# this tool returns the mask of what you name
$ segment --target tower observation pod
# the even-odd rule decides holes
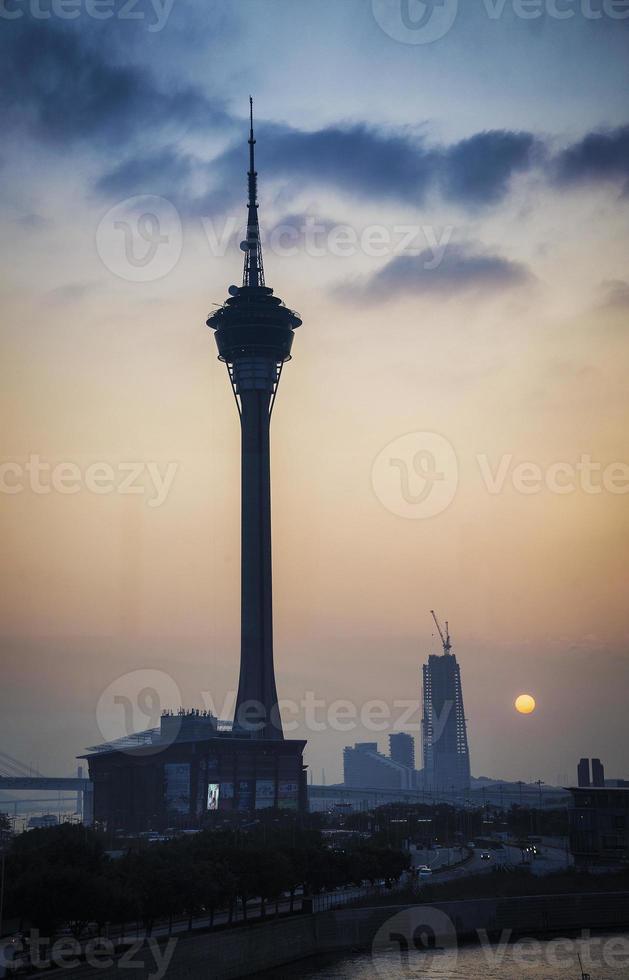
[[[220,361],[226,363],[241,422],[241,653],[239,682],[234,721],[234,734],[264,739],[283,739],[274,672],[273,653],[270,463],[270,420],[284,363],[290,359],[294,330],[302,324],[299,316],[285,306],[265,283],[259,225],[253,125],[253,104],[250,98],[250,115],[247,236],[240,246],[245,255],[242,286],[230,286],[228,299],[206,321],[214,331]]]

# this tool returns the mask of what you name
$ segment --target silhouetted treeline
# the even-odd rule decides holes
[[[409,860],[401,851],[359,840],[328,847],[318,830],[263,826],[246,832],[241,829],[208,830],[162,843],[127,847],[121,857],[112,858],[106,853],[103,836],[82,826],[65,824],[54,828],[33,830],[13,838],[7,860],[5,914],[50,936],[66,925],[77,936],[93,922],[100,930],[107,924],[142,922],[149,932],[156,922],[206,914],[212,924],[217,910],[225,910],[230,922],[238,905],[245,919],[252,899],[261,901],[261,914],[275,914],[280,897],[287,896],[292,906],[296,893],[314,894],[346,884],[398,880]]]

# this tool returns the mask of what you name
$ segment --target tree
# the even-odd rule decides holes
[[[53,935],[61,925],[67,925],[75,936],[80,936],[90,922],[95,922],[101,927],[111,916],[111,883],[104,877],[79,868],[62,868],[48,864],[33,868],[20,875],[14,883],[10,896],[10,906],[14,915],[30,922],[44,934]]]
[[[217,909],[226,908],[230,909],[230,922],[236,895],[236,879],[225,863],[218,861],[206,861],[199,865],[201,900],[203,907],[208,911],[210,920],[210,928],[214,923],[214,918]]]
[[[103,866],[104,852],[100,838],[96,832],[81,825],[63,824],[57,827],[36,829],[20,834],[12,840],[11,855],[17,871],[46,866],[59,866],[63,868],[81,868],[93,874],[101,871]]]
[[[266,901],[276,901],[276,914],[280,896],[283,892],[290,890],[293,885],[295,871],[287,855],[280,851],[272,850],[261,850],[256,857],[257,886],[256,890],[261,899],[261,916],[266,915]]]
[[[154,848],[129,857],[123,870],[125,874],[133,884],[139,915],[149,936],[151,934],[155,921],[161,918],[168,917],[171,924],[174,913],[183,911],[184,901],[182,897],[181,882],[176,863],[168,858],[163,849]]]

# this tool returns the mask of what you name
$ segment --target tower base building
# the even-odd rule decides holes
[[[221,730],[215,717],[190,712],[185,714],[163,716],[159,727],[92,748],[85,755],[94,789],[94,818],[96,825],[110,832],[162,832],[168,829],[197,829],[207,825],[213,813],[249,812],[273,808],[284,811],[298,811],[307,809],[306,771],[301,760],[305,742],[296,740],[258,739],[239,736],[228,730]]]

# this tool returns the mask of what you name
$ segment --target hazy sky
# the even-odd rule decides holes
[[[417,0],[247,0],[111,3],[16,0],[5,5],[0,43],[6,66],[0,98],[6,136],[0,154],[2,318],[2,681],[0,703],[3,750],[51,774],[70,771],[78,752],[112,734],[112,696],[131,698],[155,682],[162,701],[220,708],[237,681],[239,646],[239,428],[233,396],[204,318],[241,276],[248,95],[256,96],[261,205],[267,281],[303,317],[273,415],[273,510],[276,667],[281,698],[324,700],[322,731],[300,729],[316,781],[340,779],[343,744],[386,738],[403,714],[397,702],[419,699],[421,662],[436,650],[430,608],[449,620],[462,670],[474,775],[571,780],[580,755],[600,755],[610,775],[627,776],[629,448],[627,433],[629,138],[629,10],[611,0],[524,3],[466,0],[431,9]],[[373,699],[391,706],[391,728],[338,730],[326,713],[338,698],[363,709]],[[525,690],[538,698],[537,713],[516,717],[512,700]]]

